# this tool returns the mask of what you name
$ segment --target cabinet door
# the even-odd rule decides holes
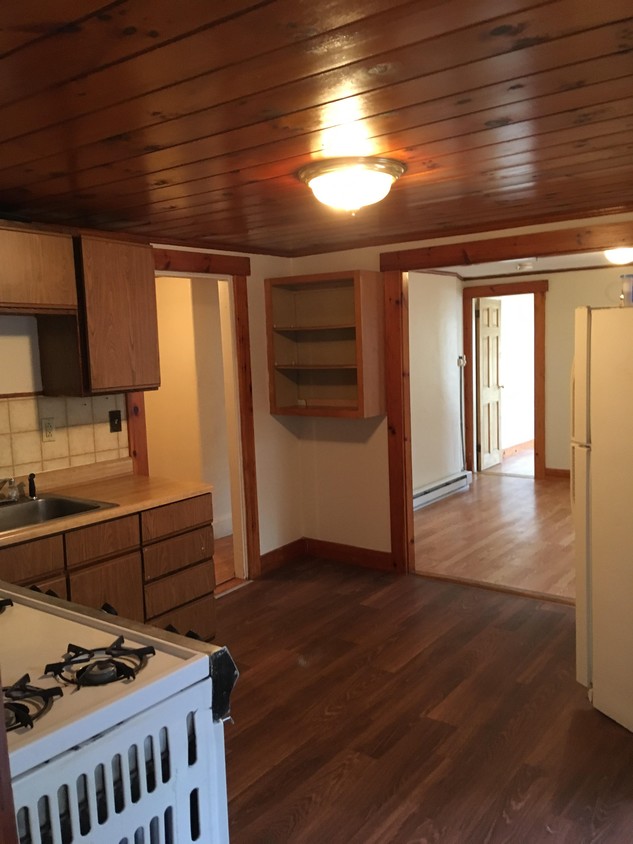
[[[31,232],[1,229],[0,234],[0,306],[33,311],[54,309],[73,310],[77,308],[77,295],[72,240],[69,235]]]
[[[62,535],[55,535],[24,543],[13,545],[0,549],[0,579],[13,583],[25,583],[33,582],[45,577],[49,577],[57,572],[64,572],[64,551]]]
[[[92,392],[145,389],[160,386],[154,264],[152,250],[149,246],[88,237],[82,237],[78,246],[85,303],[86,337],[90,388]]]
[[[79,572],[71,572],[69,576],[70,598],[74,602],[99,609],[105,602],[114,607],[120,616],[142,622],[144,618],[143,589],[140,552],[136,552],[110,561],[92,566]]]

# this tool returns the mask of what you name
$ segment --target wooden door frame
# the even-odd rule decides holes
[[[242,472],[244,497],[246,554],[249,579],[261,576],[261,562],[255,448],[254,418],[248,313],[247,281],[250,274],[250,259],[243,257],[154,247],[155,271],[208,276],[214,278],[231,276],[234,308],[234,324],[236,345],[242,462]],[[135,474],[149,475],[149,468],[143,392],[136,392],[127,395],[128,425],[129,439]]]
[[[523,258],[527,255],[538,257],[598,251],[617,246],[629,245],[633,240],[633,221],[586,226],[573,226],[556,230],[415,248],[381,253],[379,265],[385,280],[385,301],[401,302],[404,316],[391,319],[387,308],[387,334],[389,347],[399,349],[397,366],[387,358],[386,384],[389,478],[391,525],[391,545],[394,565],[397,571],[414,570],[413,519],[399,514],[407,514],[412,507],[410,420],[410,405],[408,359],[408,317],[406,313],[406,287],[405,272],[410,271],[422,271],[442,267]]]
[[[545,298],[548,287],[547,279],[542,281],[515,282],[480,285],[464,288],[462,292],[463,350],[466,357],[466,365],[464,369],[464,428],[466,463],[466,468],[475,472],[475,458],[473,446],[475,423],[473,410],[474,402],[473,375],[474,370],[473,349],[473,303],[475,299],[526,294],[534,294],[534,475],[536,479],[542,479],[546,476],[545,455]]]

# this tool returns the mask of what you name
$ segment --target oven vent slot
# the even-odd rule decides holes
[[[20,844],[193,844],[203,838],[211,844],[225,844],[227,828],[223,725],[212,721],[210,681],[196,684],[86,742],[15,778],[12,783],[16,808]]]

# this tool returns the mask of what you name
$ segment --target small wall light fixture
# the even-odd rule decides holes
[[[355,211],[362,207],[378,202],[387,196],[393,183],[406,171],[406,165],[394,159],[375,157],[341,157],[315,161],[301,168],[297,173],[297,177],[309,186],[319,201],[337,210]]]
[[[624,265],[633,262],[633,247],[620,247],[618,248],[609,249],[604,251],[604,256],[612,263],[618,265]]]

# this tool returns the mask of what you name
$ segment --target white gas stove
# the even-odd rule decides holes
[[[20,844],[133,844],[160,844],[228,841],[223,722],[228,716],[230,692],[238,674],[226,648],[220,648],[110,616],[0,582],[0,667],[5,698],[5,716],[13,791]],[[32,688],[43,689],[40,697]]]

